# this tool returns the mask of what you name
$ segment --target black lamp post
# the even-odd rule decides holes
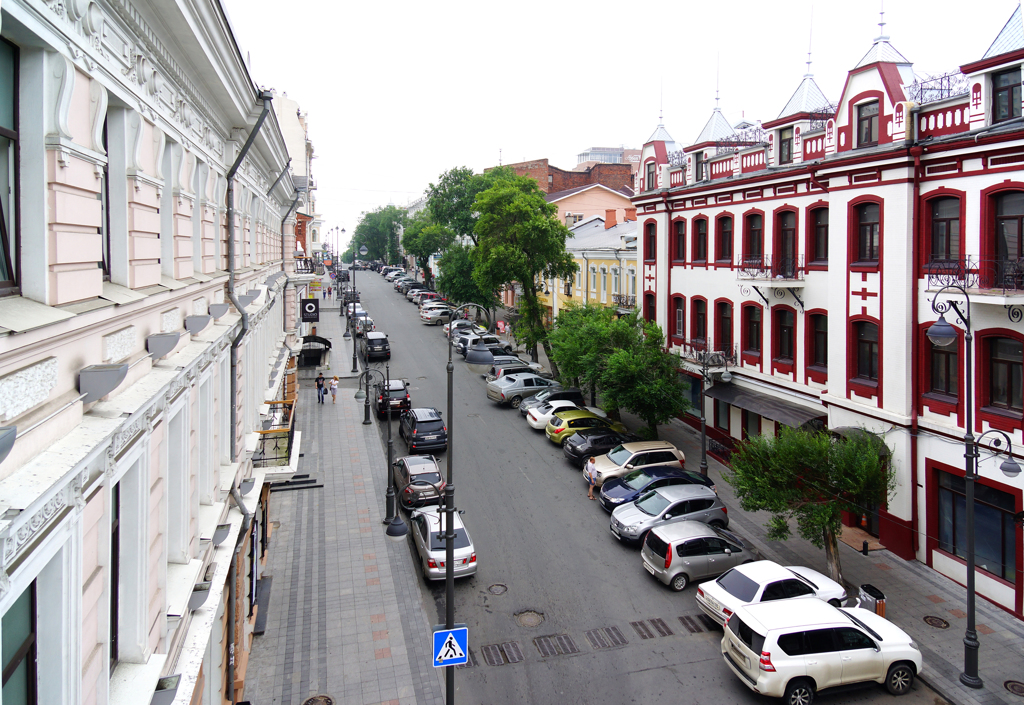
[[[967,624],[963,641],[965,646],[964,670],[960,675],[960,682],[971,688],[979,689],[983,687],[983,682],[979,675],[979,643],[976,628],[975,551],[975,505],[974,484],[978,474],[979,442],[989,434],[1000,436],[992,444],[998,449],[1004,439],[1007,444],[1006,458],[1000,465],[1001,472],[1010,477],[1014,477],[1020,473],[1021,469],[1012,456],[1012,443],[1007,433],[994,429],[984,432],[976,440],[973,435],[972,348],[973,337],[971,328],[969,295],[964,285],[953,284],[942,287],[931,300],[931,308],[940,318],[928,328],[927,335],[932,344],[938,347],[944,347],[955,343],[958,338],[957,330],[946,320],[944,314],[952,309],[965,329],[965,454],[966,552]],[[950,289],[964,296],[963,310],[954,300],[939,301],[938,296]]]
[[[705,390],[707,384],[713,382],[713,373],[710,368],[726,367],[725,371],[721,375],[720,380],[728,384],[732,380],[732,376],[728,369],[728,364],[735,364],[735,353],[733,349],[713,351],[707,349],[706,341],[689,341],[685,347],[683,357],[699,366],[701,377],[700,415],[701,431],[701,460],[699,465],[700,473],[706,477],[708,473],[707,452],[706,419],[705,411],[706,403]]]
[[[354,398],[357,400],[364,400],[364,416],[363,425],[371,425],[370,414],[370,379],[374,374],[378,376],[382,382],[385,380],[384,376],[378,369],[368,368],[360,375],[360,380],[365,377],[366,379],[365,393],[362,388],[358,388]]]

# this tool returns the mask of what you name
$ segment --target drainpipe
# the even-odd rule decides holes
[[[273,95],[268,91],[263,91],[260,96],[263,101],[263,109],[247,139],[234,162],[226,175],[227,185],[226,197],[227,201],[228,265],[229,277],[227,291],[229,299],[241,315],[241,328],[237,336],[232,340],[230,362],[230,418],[231,438],[230,461],[235,462],[237,458],[236,438],[237,424],[237,381],[238,347],[249,329],[249,319],[235,292],[235,281],[234,192],[234,177],[244,158],[250,149],[270,110],[270,105]]]
[[[912,305],[911,392],[911,436],[910,440],[911,488],[911,498],[912,550],[916,559],[919,546],[918,530],[918,426],[920,383],[919,374],[921,362],[917,353],[919,348],[920,339],[918,301],[920,284],[918,262],[924,253],[920,246],[921,225],[919,212],[921,160],[924,148],[919,145],[918,122],[919,105],[915,105],[910,112],[914,132],[912,146],[908,153],[914,157],[912,203],[912,252],[918,255],[912,258],[912,265],[916,270],[913,278]]]
[[[227,649],[228,659],[227,670],[228,674],[226,696],[227,700],[234,705],[235,701],[234,681],[235,677],[235,613],[237,570],[237,557],[245,542],[253,515],[245,507],[237,488],[232,487],[230,495],[243,515],[242,526],[230,559],[228,578],[228,601],[226,606],[227,614],[228,638]]]

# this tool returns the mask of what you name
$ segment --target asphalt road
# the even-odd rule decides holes
[[[413,407],[434,406],[445,415],[453,445],[455,499],[478,552],[478,575],[456,582],[456,621],[467,623],[473,666],[456,670],[457,702],[489,705],[535,703],[767,703],[771,700],[752,693],[727,669],[720,654],[721,628],[712,629],[700,619],[693,585],[676,594],[644,572],[638,549],[618,544],[608,528],[608,516],[597,502],[588,501],[582,474],[565,462],[560,449],[527,425],[518,412],[487,400],[483,378],[470,372],[458,352],[454,352],[454,418],[448,418],[446,388],[447,341],[440,328],[421,323],[417,308],[375,272],[358,273],[363,304],[380,330],[388,334],[392,350],[390,376],[408,380]],[[881,686],[870,685],[851,691],[820,694],[820,703],[892,702]],[[421,577],[421,591],[428,608],[433,603],[439,625],[444,623],[444,582],[428,583]],[[914,690],[899,703],[945,703],[918,681]],[[538,626],[522,626],[517,617],[526,611],[543,615]],[[406,454],[405,444],[397,435],[397,417],[393,427],[395,457]],[[651,635],[642,639],[638,627]],[[439,460],[445,471],[446,455]]]

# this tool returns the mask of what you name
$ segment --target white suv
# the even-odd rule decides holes
[[[754,692],[773,697],[782,697],[786,705],[811,705],[817,691],[836,686],[872,681],[885,684],[890,693],[900,696],[910,691],[916,676],[922,668],[922,658],[918,647],[903,630],[873,612],[858,608],[838,608],[818,600],[801,600],[798,609],[790,600],[739,606],[727,622],[721,644],[723,658],[730,669]]]

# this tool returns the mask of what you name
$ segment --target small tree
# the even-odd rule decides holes
[[[738,445],[731,458],[732,471],[724,476],[733,486],[744,511],[767,511],[772,515],[767,525],[769,540],[783,541],[791,535],[790,519],[794,519],[800,536],[825,551],[829,577],[842,585],[841,559],[838,550],[842,510],[860,514],[866,505],[888,497],[894,488],[895,478],[887,461],[888,449],[879,437],[866,432],[835,438],[823,431],[816,432],[782,426],[776,436],[752,436]]]
[[[402,238],[402,244],[406,252],[415,258],[418,268],[424,271],[424,282],[430,287],[433,282],[433,274],[430,267],[430,259],[432,255],[447,248],[452,238],[447,230],[433,223],[427,211],[420,211],[408,220]]]

